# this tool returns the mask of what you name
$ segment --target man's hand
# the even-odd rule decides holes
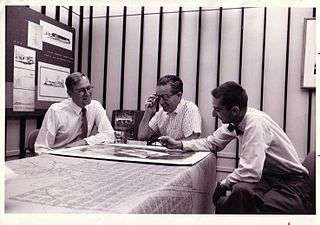
[[[145,111],[148,111],[153,114],[154,113],[156,112],[157,106],[159,102],[159,101],[158,97],[154,94],[153,94],[149,96],[145,103]]]
[[[180,141],[178,141],[168,136],[161,136],[163,137],[159,137],[159,139],[158,139],[161,144],[165,147],[172,149],[182,149],[183,145],[182,147],[182,142]]]
[[[80,146],[87,145],[87,142],[84,140],[80,140],[73,142],[65,146],[66,148]]]
[[[225,196],[226,196],[226,192],[228,189],[229,188],[223,185],[222,186],[220,182],[218,182],[214,192],[213,197],[212,199],[215,206],[216,206],[217,203],[220,197]]]

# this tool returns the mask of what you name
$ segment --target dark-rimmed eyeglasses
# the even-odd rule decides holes
[[[93,86],[89,85],[91,86],[89,86],[85,88],[75,89],[73,92],[77,94],[83,95],[88,92],[90,93],[93,88]]]
[[[173,96],[179,93],[180,92],[173,94],[170,95],[166,94],[161,95],[157,94],[156,95],[159,100],[162,99],[163,101],[167,101]]]

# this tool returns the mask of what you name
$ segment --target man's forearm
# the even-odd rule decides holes
[[[149,122],[153,116],[153,113],[148,111],[145,111],[144,115],[140,123],[138,131],[138,139],[141,140],[145,140],[149,138],[152,134],[153,133],[149,132],[153,130],[148,126]]]

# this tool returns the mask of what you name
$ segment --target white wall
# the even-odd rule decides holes
[[[283,128],[286,53],[287,35],[288,8],[267,8],[267,12],[263,105],[263,109]],[[291,8],[291,19],[287,108],[287,132],[296,147],[301,160],[306,156],[307,148],[308,91],[300,88],[301,65],[303,44],[303,25],[304,17],[312,17],[312,8]],[[200,69],[199,106],[203,120],[203,136],[210,134],[214,128],[214,120],[211,116],[211,102],[210,91],[216,86],[219,19],[219,10],[212,11],[212,8],[203,8],[202,15]],[[249,106],[260,108],[263,28],[264,22],[264,8],[251,8],[244,11],[244,16],[242,60],[242,84],[247,90],[249,97]],[[220,83],[230,80],[238,81],[240,52],[241,16],[241,9],[223,10],[222,21],[222,30],[220,76]],[[127,7],[125,68],[124,83],[124,109],[135,109],[137,104],[137,90],[140,23],[140,8],[133,8]],[[115,8],[110,7],[112,17],[110,17],[107,93],[107,112],[110,119],[113,110],[119,109],[120,93],[123,8],[119,7]],[[181,41],[180,75],[184,83],[184,98],[195,101],[196,65],[198,29],[198,11],[189,11],[182,14]],[[159,14],[160,8],[155,7],[151,8],[146,7],[144,34],[142,82],[142,111],[144,108],[143,103],[147,96],[155,91],[157,65]],[[168,8],[164,7],[162,41],[161,76],[167,73],[175,73],[177,60],[178,14],[179,8]],[[94,49],[101,48],[92,52],[92,64],[98,67],[92,69],[92,82],[98,84],[101,89],[95,91],[94,96],[101,101],[103,95],[102,91],[101,72],[103,67],[102,62],[105,37],[105,8],[94,7],[93,29],[93,37]],[[235,142],[232,142],[219,156],[218,163],[219,169],[228,172],[235,166]],[[315,128],[312,124],[311,150],[315,150]],[[312,121],[315,121],[315,107],[312,107]],[[187,10],[198,10],[197,6]],[[222,178],[226,173],[219,173]]]
[[[92,56],[91,77],[94,88],[93,97],[102,102],[104,94],[107,101],[107,114],[111,119],[112,111],[119,108],[120,99],[121,59],[122,39],[123,7],[110,6],[109,42],[107,80],[107,91],[103,94],[103,89],[106,6],[95,6],[93,11]],[[300,88],[303,44],[303,26],[305,17],[312,17],[312,8],[291,8],[291,13],[288,81],[287,110],[286,130],[297,150],[301,160],[305,157],[307,150],[308,107],[309,91]],[[282,128],[284,115],[284,98],[288,8],[267,8],[266,44],[265,53],[263,108]],[[203,6],[201,31],[202,39],[201,44],[199,88],[199,106],[203,121],[203,136],[210,134],[214,129],[215,120],[211,116],[212,109],[210,92],[217,84],[218,35],[219,29],[219,10]],[[242,63],[242,84],[248,92],[250,106],[260,108],[260,103],[263,29],[264,21],[264,8],[245,9],[244,17]],[[126,46],[124,81],[124,109],[136,109],[138,99],[138,76],[140,25],[140,7],[128,6],[127,11]],[[240,51],[241,17],[241,9],[223,10],[220,73],[220,83],[230,80],[238,81]],[[184,82],[184,98],[194,101],[195,92],[198,22],[198,11],[189,11],[182,14],[180,74]],[[148,95],[154,92],[156,83],[159,22],[159,7],[153,7],[145,6],[145,13],[141,99],[141,109],[144,110],[144,101]],[[161,74],[169,73],[175,73],[177,60],[178,15],[179,7],[164,7],[162,43]],[[220,171],[219,176],[222,177],[235,166],[235,143],[232,143],[228,148],[219,154],[218,167]],[[18,152],[19,142],[19,121],[12,120],[7,123],[7,141],[6,152],[12,154]],[[89,12],[89,6],[84,8],[82,71],[86,73],[88,68]],[[79,28],[79,6],[73,6],[73,26],[76,30],[76,58],[75,67],[77,71]],[[312,95],[311,140],[311,150],[315,150],[315,91]],[[60,21],[66,24],[68,15],[67,8],[60,7]],[[55,7],[46,6],[47,16],[55,17]],[[35,128],[35,121],[27,121],[27,131]],[[30,6],[34,10],[41,12],[41,6]],[[198,10],[198,7],[190,8],[187,10]]]

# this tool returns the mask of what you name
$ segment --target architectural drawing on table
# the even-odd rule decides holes
[[[50,38],[55,40],[66,44],[70,44],[71,42],[69,38],[67,38],[55,33],[45,32],[45,34],[44,35],[48,36]]]
[[[63,88],[65,87],[64,82],[64,81],[62,78],[61,80],[59,76],[57,76],[55,81],[51,80],[47,77],[45,77],[44,85],[56,87]]]
[[[33,56],[26,56],[17,50],[16,49],[15,57],[15,61],[25,64],[32,65],[30,64],[35,64],[35,60]]]

